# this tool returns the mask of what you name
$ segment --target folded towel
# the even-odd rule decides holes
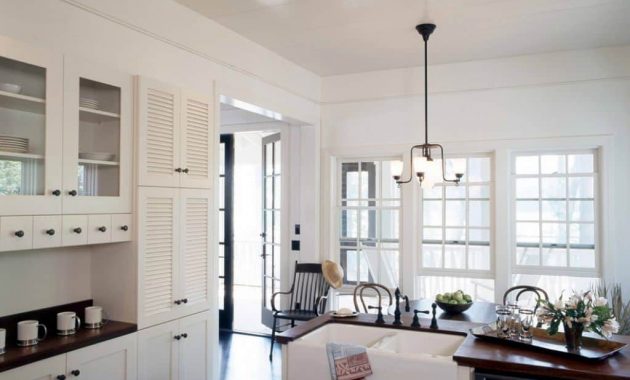
[[[327,343],[326,348],[327,351],[332,380],[349,380],[362,379],[372,374],[372,372],[367,353],[366,348],[362,346],[337,344],[335,343]]]

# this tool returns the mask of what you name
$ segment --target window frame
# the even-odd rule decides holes
[[[442,208],[442,222],[440,227],[442,231],[442,268],[425,267],[423,263],[424,228],[427,227],[424,222],[424,198],[423,189],[418,185],[415,189],[418,201],[415,218],[418,222],[418,236],[417,240],[418,248],[417,254],[418,260],[416,277],[449,277],[475,279],[486,279],[495,280],[496,276],[495,207],[496,203],[495,194],[495,159],[493,151],[473,153],[462,153],[445,156],[445,160],[454,159],[467,159],[467,166],[469,158],[489,158],[490,180],[478,182],[465,182],[466,190],[466,195],[463,200],[466,204],[466,222],[464,226],[457,226],[466,230],[466,238],[463,245],[466,249],[466,266],[468,266],[469,227],[469,201],[482,198],[469,198],[469,186],[488,186],[489,222],[487,229],[489,234],[488,244],[490,265],[488,270],[472,269],[462,269],[444,268],[444,258],[446,239],[446,217],[446,188],[455,185],[441,182],[442,192],[441,196]],[[478,227],[471,227],[475,229],[486,229]],[[435,226],[429,225],[429,228]]]
[[[574,149],[552,148],[540,150],[527,150],[511,152],[509,166],[510,188],[510,275],[533,275],[602,278],[602,218],[601,213],[603,201],[603,194],[600,188],[602,181],[602,155],[601,148],[581,148]],[[593,222],[576,222],[580,224],[594,224],[594,256],[595,268],[570,267],[570,235],[568,231],[571,223],[576,223],[571,221],[568,209],[564,220],[555,222],[566,224],[567,232],[565,248],[567,266],[558,266],[542,265],[542,250],[545,244],[540,230],[539,243],[540,254],[538,265],[517,265],[516,261],[517,249],[517,200],[517,179],[524,178],[539,178],[539,194],[536,200],[539,204],[538,225],[541,230],[544,222],[550,223],[555,221],[544,220],[542,214],[542,203],[544,199],[541,192],[542,184],[541,178],[567,178],[566,185],[567,192],[563,200],[568,203],[571,199],[568,193],[569,183],[568,179],[572,177],[585,177],[588,176],[593,177]],[[540,157],[547,155],[561,155],[567,157],[573,154],[593,154],[593,172],[587,173],[577,173],[543,174]],[[525,156],[538,156],[538,174],[516,174],[516,158]],[[551,249],[554,243],[547,243]]]
[[[334,231],[334,242],[333,247],[335,260],[341,265],[341,249],[348,248],[341,245],[342,238],[341,233],[342,223],[341,225],[342,211],[349,208],[347,205],[343,207],[342,202],[347,199],[342,198],[343,176],[343,164],[348,163],[356,163],[360,169],[363,163],[393,161],[402,160],[402,157],[398,156],[385,155],[383,156],[357,156],[337,157],[334,162],[335,176],[336,180],[333,205],[334,209],[334,221],[333,225]],[[362,198],[352,199],[352,201],[365,202],[376,201],[376,205],[356,206],[350,208],[360,210],[398,210],[398,245],[397,249],[398,253],[398,274],[397,283],[401,284],[403,277],[402,259],[403,251],[403,230],[402,226],[403,214],[403,196],[401,187],[398,198],[381,198],[382,190],[379,194],[379,197],[371,198]],[[356,286],[361,283],[360,278],[356,281],[348,284],[344,274],[344,282],[341,288],[336,289],[336,293],[342,295],[351,294]],[[380,257],[383,250],[389,250],[382,248],[381,229],[378,227],[381,222],[378,211],[376,217],[377,238],[374,240],[378,243],[374,249]],[[380,186],[382,171],[382,167],[380,166],[375,172],[377,186]],[[390,202],[395,200],[399,201],[398,206],[389,206],[383,207],[379,202]],[[361,177],[359,174],[359,191],[361,191]],[[356,248],[358,253],[362,247],[359,244]],[[357,228],[359,233],[362,226],[358,225]],[[357,236],[355,240],[359,241],[361,237]],[[360,268],[358,268],[358,275],[360,272]]]

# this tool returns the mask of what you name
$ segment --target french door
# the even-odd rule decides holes
[[[233,193],[234,171],[234,136],[231,134],[221,134],[220,139],[219,192],[219,265],[219,325],[221,329],[232,330],[234,312],[233,289],[233,280],[234,276],[233,263]]]
[[[262,242],[262,305],[261,320],[263,324],[271,328],[273,324],[273,316],[271,306],[271,298],[274,293],[280,290],[281,252],[281,164],[282,160],[281,137],[280,132],[263,138],[262,143],[262,224],[263,230],[261,234]]]

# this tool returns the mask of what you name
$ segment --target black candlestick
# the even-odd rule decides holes
[[[393,325],[402,325],[401,319],[400,304],[400,300],[401,294],[399,288],[396,288],[395,293],[395,298],[396,304],[394,316],[394,320]]]
[[[403,298],[405,299],[405,312],[410,312],[410,309],[409,298],[406,294]]]

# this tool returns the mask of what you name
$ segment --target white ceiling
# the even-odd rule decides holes
[[[581,49],[626,44],[630,43],[630,0],[176,0],[290,60],[322,76],[422,65],[421,39],[414,28],[417,23],[429,21],[436,23],[438,27],[431,39],[429,63],[445,63],[565,50]]]

